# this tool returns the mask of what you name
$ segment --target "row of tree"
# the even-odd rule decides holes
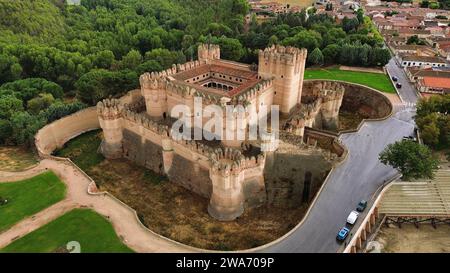
[[[63,102],[63,91],[62,87],[54,83],[41,78],[29,78],[7,83],[0,86],[0,144],[18,145],[29,144],[33,143],[33,137],[37,131],[44,125],[67,115],[83,109],[86,105],[77,101],[67,102]]]

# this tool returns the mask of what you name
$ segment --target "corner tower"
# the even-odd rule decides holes
[[[122,123],[123,121],[122,116],[122,112],[123,108],[119,100],[115,99],[106,99],[97,103],[97,110],[100,126],[103,131],[104,139],[101,144],[100,148],[102,153],[106,158],[110,159],[114,159],[121,158],[123,153],[123,146],[122,142],[123,138]]]
[[[214,60],[219,59],[220,59],[220,47],[219,45],[211,44],[200,44],[198,48],[198,60],[203,63],[204,62],[209,63]]]
[[[281,114],[286,115],[294,108],[297,103],[300,103],[301,98],[303,81],[307,51],[306,49],[300,49],[293,47],[286,47],[278,45],[259,51],[259,57],[258,74],[261,79],[269,79],[273,78],[275,90],[274,95],[274,104],[279,105]]]
[[[146,73],[140,76],[141,93],[145,100],[147,112],[151,117],[159,118],[159,119],[167,117],[167,96],[165,88],[165,81],[159,76],[154,74]]]

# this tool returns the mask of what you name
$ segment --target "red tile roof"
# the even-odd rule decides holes
[[[423,80],[424,85],[429,87],[440,88],[445,88],[450,89],[450,78],[431,77],[424,77]]]

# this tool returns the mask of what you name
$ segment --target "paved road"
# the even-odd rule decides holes
[[[400,96],[403,102],[407,103],[411,103],[415,104],[417,102],[418,98],[415,87],[410,83],[404,71],[398,64],[393,57],[389,62],[386,66],[388,73],[391,77],[395,76],[400,80],[398,80],[402,85],[401,89],[397,89]]]
[[[410,121],[412,114],[408,111],[396,114],[396,116],[380,122],[367,122],[361,128],[359,132],[342,135],[340,138],[349,150],[349,155],[346,161],[334,170],[306,220],[295,232],[280,242],[264,250],[264,252],[333,252],[342,251],[344,246],[336,242],[335,238],[338,231],[345,223],[346,218],[361,199],[370,200],[383,183],[397,175],[395,170],[379,162],[378,155],[388,144],[413,134],[414,126]],[[361,221],[360,219],[353,229],[357,228]]]

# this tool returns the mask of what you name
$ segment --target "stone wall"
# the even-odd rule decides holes
[[[297,207],[304,202],[310,202],[320,188],[328,171],[332,168],[332,164],[325,159],[321,154],[313,151],[306,152],[304,151],[296,152],[294,147],[286,149],[280,149],[275,152],[271,160],[267,159],[264,176],[266,187],[268,204],[278,207]],[[312,174],[311,182],[309,186],[305,187],[305,176],[308,171]],[[309,192],[305,199],[304,194],[305,190]]]
[[[330,151],[340,157],[344,156],[346,150],[342,144],[338,142],[337,133],[310,128],[305,128],[305,132],[304,139],[305,143],[311,142],[311,140],[315,140],[317,142],[316,146]]]
[[[143,138],[139,135],[127,129],[123,129],[123,145],[124,157],[136,163],[141,166],[143,166],[159,174],[164,174],[163,165],[162,150],[161,146],[155,144],[149,140]]]
[[[57,149],[62,147],[65,143],[71,139],[88,131],[100,128],[99,120],[97,115],[97,111],[96,107],[89,107],[73,114],[62,118],[47,125],[39,130],[35,136],[35,145],[40,156],[43,157],[47,156]],[[119,100],[123,103],[132,103],[140,97],[140,89],[130,91]]]
[[[209,170],[201,168],[198,164],[179,155],[175,154],[173,158],[172,165],[168,173],[169,180],[178,184],[204,197],[209,199],[211,195],[212,189],[212,183],[209,176]]]
[[[303,97],[307,98],[307,97],[312,95],[314,87],[317,84],[325,82],[339,82],[344,86],[345,90],[341,110],[352,112],[357,112],[366,118],[377,119],[388,116],[391,112],[393,107],[388,98],[381,93],[371,88],[362,85],[339,81],[325,80],[305,80],[303,88]]]
[[[100,128],[96,107],[90,107],[58,120],[40,129],[35,136],[35,144],[38,152],[41,157],[45,157],[49,155],[57,149],[62,147],[69,140],[85,132]]]

